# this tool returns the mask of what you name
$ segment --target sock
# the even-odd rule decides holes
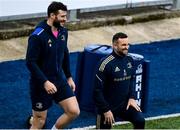
[[[53,127],[52,126],[51,130],[58,130],[54,124]]]

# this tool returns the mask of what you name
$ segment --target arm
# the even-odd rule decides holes
[[[46,80],[47,82],[47,78],[44,74],[40,69],[37,64],[37,62],[39,58],[41,50],[41,43],[40,39],[36,36],[30,36],[29,40],[28,41],[28,46],[26,56],[26,63],[27,67],[29,70],[32,76],[36,78],[40,83],[41,84],[43,85],[45,82]]]
[[[135,69],[133,69],[132,72],[133,72],[131,76],[130,82],[129,93],[129,98],[136,99],[135,87],[134,83],[136,79],[134,78],[136,78],[135,73]]]
[[[129,59],[128,60],[130,64],[131,62],[131,76],[129,90],[129,98],[136,99],[135,85],[136,76],[135,73],[136,75],[136,70],[134,60],[132,58],[128,57]]]
[[[40,82],[41,86],[43,86],[49,95],[50,94],[55,94],[53,93],[57,92],[57,90],[54,84],[53,84],[49,81],[48,81],[46,76],[44,74],[40,69],[37,64],[40,54],[41,50],[41,42],[38,38],[37,36],[31,36],[29,39],[28,43],[28,47],[26,57],[26,64],[29,70],[33,76],[34,77]]]
[[[135,87],[134,83],[136,79],[134,78],[136,78],[135,73],[136,70],[134,66],[134,62],[132,60],[131,64],[132,62],[132,73],[130,83],[129,99],[128,101],[127,108],[125,109],[129,109],[130,106],[134,107],[136,110],[141,112],[141,110],[137,103],[135,99],[136,99],[135,88]]]
[[[99,70],[99,67],[95,76],[94,83],[94,92],[93,97],[96,105],[100,111],[100,112],[104,114],[105,120],[104,119],[104,124],[111,124],[111,125],[115,122],[113,114],[110,109],[109,106],[108,101],[107,103],[104,97],[103,91],[105,82],[107,79],[106,74],[107,76],[106,72],[107,73],[105,69],[103,72]]]
[[[69,55],[69,51],[67,47],[67,44],[66,45],[65,50],[64,49],[64,54],[63,65],[62,65],[65,75],[67,79],[67,81],[72,90],[73,90],[74,92],[76,87],[71,75],[70,68],[70,62]],[[67,43],[68,35],[66,35],[67,37],[66,38],[66,42]]]
[[[64,51],[64,57],[62,67],[64,71],[65,75],[67,79],[70,78],[71,78],[70,65],[69,52],[67,45],[68,36],[68,32],[66,30],[65,32],[66,36],[65,41],[66,39],[66,45]]]
[[[108,102],[105,100],[103,90],[104,92],[104,85],[107,77],[106,76],[106,70],[103,71],[103,72],[99,70],[99,66],[98,69],[96,72],[94,79],[94,87],[93,96],[95,103],[97,107],[100,111],[102,113],[108,112],[110,110]]]
[[[66,78],[68,78],[66,79],[71,78],[70,65],[69,52],[68,48],[67,47],[66,45],[64,52],[64,53],[63,65],[62,65]]]

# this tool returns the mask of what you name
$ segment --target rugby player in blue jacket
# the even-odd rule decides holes
[[[128,41],[128,36],[125,34],[120,32],[120,33],[115,34],[112,39],[112,43],[113,51],[111,54],[106,57],[102,59],[99,65],[95,76],[94,89],[94,99],[99,113],[97,117],[96,127],[102,129],[108,129],[112,128],[112,125],[115,121],[116,117],[120,117],[122,119],[129,121],[133,123],[135,129],[144,129],[145,124],[145,120],[142,113],[140,108],[137,104],[135,100],[135,91],[133,87],[134,70],[133,67],[133,59],[129,56],[128,55],[128,50],[129,46]]]
[[[73,91],[75,90],[75,84],[71,76],[70,69],[69,56],[69,52],[67,46],[68,33],[66,28],[63,27],[67,19],[67,6],[60,2],[52,2],[48,7],[47,11],[48,19],[41,22],[39,24],[34,31],[30,36],[28,41],[28,45],[26,57],[26,63],[31,75],[30,82],[30,92],[31,96],[32,106],[33,119],[31,129],[39,129],[43,128],[46,120],[48,107],[49,109],[52,104],[52,101],[54,101],[58,104],[64,109],[64,113],[58,118],[52,129],[59,129],[63,128],[79,115],[80,111],[79,108],[78,103],[75,96]]]

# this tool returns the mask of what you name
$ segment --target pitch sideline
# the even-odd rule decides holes
[[[180,113],[174,113],[176,114],[171,114],[158,116],[145,118],[146,121],[160,119],[164,119],[172,117],[176,117],[180,116]],[[82,129],[88,129],[95,128],[95,125],[93,125],[89,126],[80,128],[79,127],[75,128],[72,129],[74,130],[79,129],[77,130]],[[113,125],[118,125],[130,123],[127,121],[119,121],[117,122]]]

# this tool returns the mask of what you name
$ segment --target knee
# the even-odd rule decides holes
[[[45,124],[46,120],[46,117],[40,116],[34,116],[33,119],[33,125],[34,123],[36,127],[39,128],[43,128]]]
[[[72,109],[68,109],[70,110],[66,113],[73,118],[75,118],[79,116],[80,114],[80,109],[78,108],[70,108]]]
[[[140,118],[136,121],[142,124],[146,123],[145,122],[145,119],[144,118]]]
[[[45,124],[46,120],[46,118],[42,116],[38,116],[36,117],[41,127],[42,125],[42,128]]]
[[[145,120],[142,116],[142,118],[139,118],[135,120],[135,122],[137,126],[140,126],[140,128],[144,128],[145,124]]]

